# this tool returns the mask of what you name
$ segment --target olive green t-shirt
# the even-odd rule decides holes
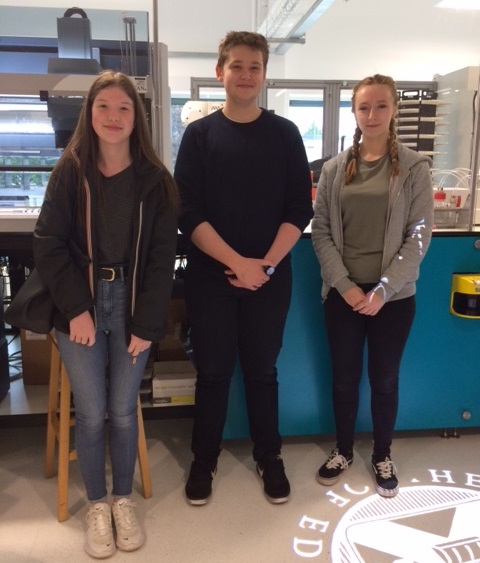
[[[388,154],[378,160],[370,162],[359,159],[357,165],[357,173],[354,179],[350,184],[343,187],[340,197],[340,201],[342,216],[344,245],[343,250],[343,261],[350,274],[350,279],[356,283],[375,283],[380,280],[384,238],[388,208],[389,188],[391,173],[391,163]]]

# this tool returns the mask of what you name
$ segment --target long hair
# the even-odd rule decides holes
[[[395,107],[398,105],[398,97],[396,85],[393,79],[389,76],[378,74],[364,78],[353,87],[352,102],[352,112],[355,112],[355,99],[359,89],[365,86],[376,85],[382,85],[387,86],[390,90]],[[362,135],[361,129],[357,126],[354,133],[353,142],[345,173],[345,184],[349,184],[354,178],[357,172],[357,160],[360,154],[360,142]],[[392,165],[392,177],[399,174],[398,154],[395,115],[392,117],[389,128],[388,147],[388,151]]]
[[[99,176],[97,162],[99,147],[98,137],[92,125],[92,109],[93,103],[98,94],[106,88],[115,87],[121,88],[132,101],[134,108],[134,125],[130,138],[130,153],[135,164],[145,159],[162,170],[166,191],[167,205],[173,210],[178,211],[179,205],[178,189],[171,174],[155,153],[149,129],[143,102],[131,79],[123,73],[106,70],[99,75],[92,84],[82,107],[76,127],[69,142],[54,169],[53,174],[66,161],[72,158],[72,150],[77,154],[80,164],[79,184],[86,173],[87,169],[93,170],[94,180],[98,180]]]
[[[255,32],[243,31],[230,31],[221,41],[218,48],[218,59],[217,64],[219,68],[223,68],[226,60],[231,49],[238,46],[246,46],[254,50],[259,50],[262,54],[264,68],[266,71],[269,57],[269,47],[268,42],[264,36]]]

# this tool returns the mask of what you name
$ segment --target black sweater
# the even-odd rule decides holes
[[[188,238],[200,223],[208,221],[226,243],[243,256],[253,258],[263,258],[273,242],[281,224],[289,222],[303,231],[312,217],[311,184],[309,167],[302,139],[295,124],[286,119],[263,110],[259,118],[253,122],[239,123],[231,121],[218,111],[188,125],[181,143],[175,169],[175,178],[179,187],[182,201],[182,212],[179,224],[181,230]],[[190,244],[188,259],[207,266],[220,267],[219,263],[207,256]]]

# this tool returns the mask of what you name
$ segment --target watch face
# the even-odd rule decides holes
[[[265,273],[269,276],[273,275],[274,271],[275,273],[275,268],[272,266],[266,266],[264,269]]]

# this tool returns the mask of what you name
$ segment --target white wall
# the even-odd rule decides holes
[[[480,65],[480,11],[445,10],[434,7],[439,0],[337,0],[306,34],[306,45],[293,47],[287,52],[285,72],[288,78],[358,79],[377,72],[390,75],[396,80],[432,80],[435,74],[445,74],[460,68]]]
[[[186,58],[177,56],[173,56],[169,58],[169,67],[170,87],[173,94],[177,94],[190,93],[190,77],[215,78],[215,68],[217,60],[216,55],[212,54],[207,57]],[[285,61],[284,57],[271,55],[268,66],[268,76],[278,78],[284,77],[285,71]]]
[[[284,56],[272,56],[268,71],[270,78],[321,79],[356,79],[375,72],[390,74],[397,80],[431,80],[435,74],[443,74],[468,66],[477,66],[480,62],[480,12],[451,10],[441,10],[433,7],[439,0],[337,0],[307,33],[305,45],[293,45]],[[159,41],[167,44],[172,55],[168,61],[171,91],[190,90],[190,77],[213,77],[218,41],[231,29],[254,29],[254,0],[157,0]],[[153,0],[76,0],[71,3],[84,9],[99,9],[153,11]],[[63,0],[6,0],[6,4],[14,6],[60,7],[64,10],[70,6]],[[29,23],[35,26],[36,22],[18,22],[21,30]]]
[[[272,56],[267,75],[272,78],[305,79],[359,79],[376,72],[392,75],[395,80],[432,80],[435,75],[448,73],[457,69],[480,64],[480,11],[443,10],[435,7],[439,0],[337,0],[307,33],[305,45],[292,45],[284,56]],[[219,38],[230,29],[248,29],[248,20],[253,21],[248,9],[253,0],[203,0],[204,16],[203,26],[209,31],[205,34],[187,24],[188,40],[172,32],[179,26],[179,12],[195,0],[159,0],[160,15],[163,7],[168,7],[167,27],[159,23],[160,39],[168,44],[171,51],[193,50],[215,52]],[[188,87],[190,76],[202,77],[213,76],[214,60],[172,57],[169,62],[172,89]],[[202,15],[197,11],[195,15],[200,20]]]

